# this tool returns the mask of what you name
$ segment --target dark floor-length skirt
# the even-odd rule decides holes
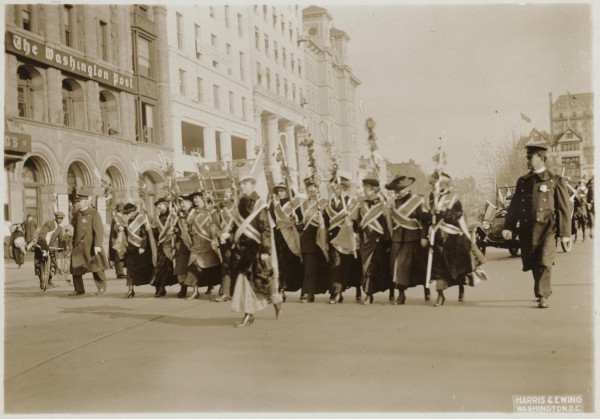
[[[277,251],[277,257],[279,277],[279,288],[292,292],[297,291],[302,288],[304,276],[304,267],[300,258],[290,250],[283,236],[279,230],[274,230],[275,238],[275,243]]]
[[[163,287],[173,285],[178,283],[177,277],[174,273],[173,263],[171,259],[168,258],[162,249],[159,249],[158,254],[157,263],[154,272],[155,278],[153,284],[154,286]]]
[[[361,268],[362,270],[361,285],[364,292],[369,295],[379,292],[387,291],[390,287],[390,274],[388,246],[386,242],[380,241],[368,246],[361,247]],[[368,267],[364,265],[368,263]]]
[[[318,294],[327,293],[329,286],[329,279],[327,273],[327,263],[322,252],[308,253],[303,252],[304,272],[304,279],[302,287],[304,293],[311,294]]]
[[[344,254],[339,252],[331,245],[329,252],[329,290],[331,294],[336,294],[341,292],[350,286],[360,286],[360,261],[358,261],[358,277],[354,271],[352,281],[350,277],[352,270],[356,271],[357,267],[357,261],[352,254]],[[357,285],[349,285],[350,282],[359,284]]]
[[[139,254],[138,249],[137,248],[130,250],[129,248],[125,257],[125,261],[127,268],[127,286],[135,285],[136,286],[148,284],[151,282],[154,267],[152,263],[152,252],[148,249],[143,254]]]

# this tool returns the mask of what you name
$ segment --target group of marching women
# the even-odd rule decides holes
[[[159,199],[156,203],[157,215],[152,221],[133,204],[118,205],[111,228],[111,257],[119,277],[127,279],[128,290],[123,298],[134,298],[135,286],[153,283],[158,298],[166,295],[166,286],[180,284],[178,298],[199,298],[199,288],[208,287],[207,295],[219,284],[220,290],[215,302],[232,301],[232,309],[245,314],[238,326],[248,326],[254,322],[254,313],[272,303],[278,318],[286,291],[301,291],[300,302],[313,303],[317,294],[329,293],[329,304],[343,302],[343,291],[356,287],[356,299],[365,304],[373,304],[375,293],[388,292],[390,300],[399,306],[406,303],[405,289],[426,283],[429,248],[433,254],[429,280],[435,281],[438,295],[435,307],[445,304],[444,289],[459,285],[459,301],[464,300],[464,285],[472,285],[486,276],[479,267],[485,259],[471,241],[462,213],[461,203],[450,187],[450,177],[442,172],[433,179],[437,193],[428,200],[409,191],[414,178],[399,175],[384,187],[393,194],[385,200],[375,175],[362,179],[364,198],[350,197],[351,183],[348,176],[339,171],[329,184],[330,199],[319,198],[319,187],[313,178],[304,179],[307,199],[296,199],[291,189],[284,184],[275,185],[270,203],[258,196],[254,189],[257,180],[251,175],[241,177],[239,198],[234,199],[230,191],[221,205],[214,205],[203,191],[180,196],[175,200]],[[425,287],[425,300],[429,300],[429,288]]]

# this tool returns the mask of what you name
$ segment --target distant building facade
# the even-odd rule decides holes
[[[324,143],[329,140],[333,143],[340,159],[340,167],[351,174],[355,181],[359,181],[359,139],[366,141],[365,116],[360,114],[357,89],[361,82],[354,74],[349,65],[348,51],[350,38],[346,32],[333,27],[333,16],[325,9],[314,5],[303,9],[304,44],[306,61],[306,81],[305,96],[307,113],[310,120],[311,133],[315,141],[319,159],[319,167],[326,171],[330,164]]]
[[[158,152],[170,158],[172,154],[165,36],[166,10],[162,6],[114,5],[19,4],[5,6],[5,172],[7,180],[5,187],[5,219],[18,223],[29,213],[39,222],[52,217],[55,208],[68,209],[66,196],[74,191],[96,196],[103,196],[102,180],[113,190],[113,202],[137,199],[137,179],[131,163],[137,158],[140,171],[147,179],[147,205],[150,210],[163,181]],[[110,215],[110,208],[106,208],[104,215]]]
[[[565,174],[574,179],[584,176],[591,177],[594,172],[594,100],[593,93],[585,93],[560,95],[554,103],[552,99],[552,92],[549,96],[551,134],[550,155],[553,161],[555,171],[561,174],[564,166]]]

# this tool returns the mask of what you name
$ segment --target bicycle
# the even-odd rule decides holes
[[[70,272],[70,253],[68,246],[62,247],[49,247],[43,239],[41,242],[34,242],[31,247],[34,248],[35,256],[37,262],[36,273],[40,280],[40,288],[45,292],[53,278],[61,279],[72,285],[72,282],[68,276]]]

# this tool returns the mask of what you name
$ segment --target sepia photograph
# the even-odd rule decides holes
[[[3,3],[4,41],[4,166],[1,197],[3,206],[3,388],[1,412],[5,415],[194,415],[358,417],[398,414],[595,415],[597,395],[595,272],[600,255],[595,245],[595,98],[600,50],[600,2],[588,1],[339,1],[307,2],[191,1],[139,4],[130,1],[65,3],[61,1],[13,2]]]

